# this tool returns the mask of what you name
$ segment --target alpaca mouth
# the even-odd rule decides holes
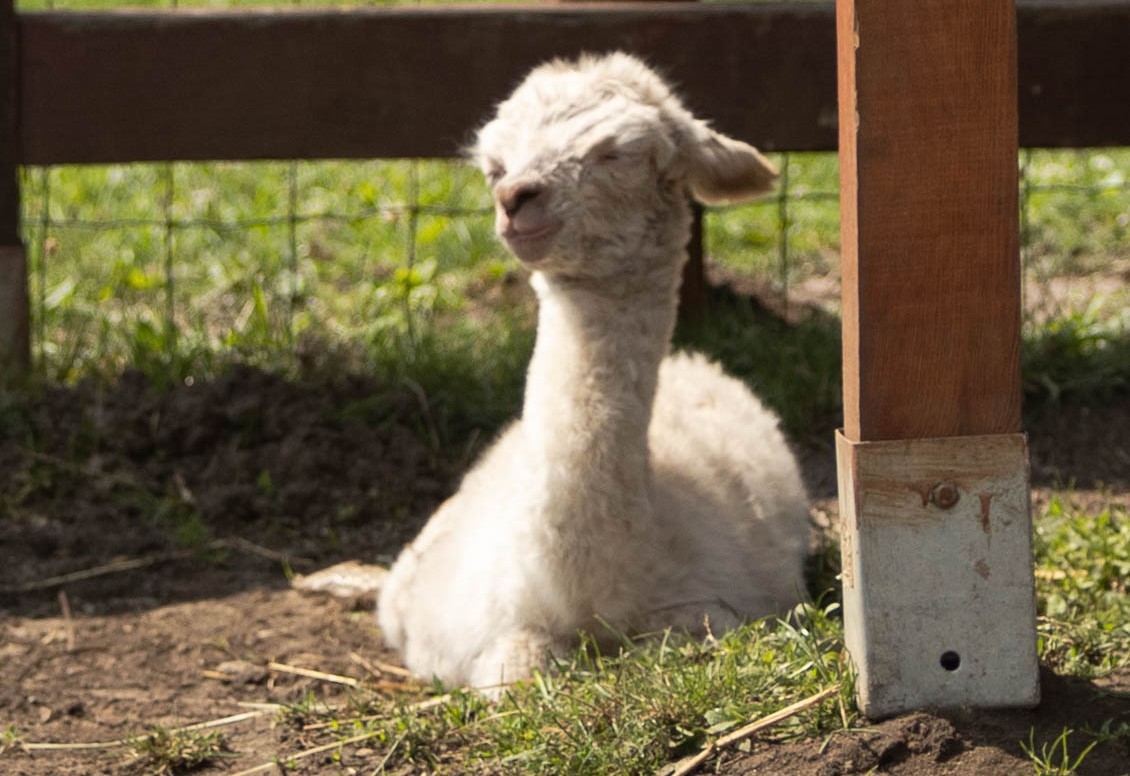
[[[520,230],[510,227],[502,232],[501,237],[519,260],[529,263],[536,263],[546,256],[554,238],[561,230],[562,224],[556,221],[552,221],[531,229]]]

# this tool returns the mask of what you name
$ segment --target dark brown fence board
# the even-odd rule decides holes
[[[667,5],[377,9],[206,13],[164,12],[29,14],[22,16],[22,160],[27,163],[107,162],[133,160],[192,159],[451,156],[528,68],[549,56],[623,48],[644,54],[681,84],[694,107],[721,128],[767,148],[830,148],[834,140],[834,41],[828,8],[705,6],[679,3]]]
[[[622,47],[643,54],[679,83],[696,111],[712,118],[718,127],[769,150],[830,150],[836,145],[834,13],[831,5],[640,4],[287,10],[36,13],[20,15],[20,161],[31,164],[140,161],[176,159],[438,157],[454,155],[476,125],[532,64],[551,56]],[[1019,105],[1022,146],[1130,145],[1130,101],[1124,97],[1130,59],[1130,0],[1081,2],[1028,0],[1019,7]]]
[[[1018,13],[1018,49],[1020,144],[1027,147],[1086,147],[1130,145],[1130,2],[1126,0],[1029,0],[1021,4]]]

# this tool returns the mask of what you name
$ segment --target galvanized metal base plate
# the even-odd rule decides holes
[[[1027,445],[1024,434],[853,443],[840,433],[837,438],[846,645],[857,673],[857,695],[861,710],[870,718],[879,718],[914,709],[956,707],[1027,707],[1039,703]]]

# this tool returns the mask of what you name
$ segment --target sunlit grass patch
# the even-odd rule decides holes
[[[696,753],[723,734],[805,698],[830,690],[827,699],[761,733],[763,740],[783,740],[823,734],[850,725],[855,717],[850,700],[850,684],[835,607],[801,606],[787,622],[764,620],[702,642],[671,634],[656,634],[640,642],[625,641],[617,655],[603,654],[591,639],[574,653],[559,660],[553,670],[506,689],[496,704],[473,692],[435,687],[438,701],[358,695],[351,710],[318,709],[317,704],[304,704],[299,715],[304,729],[319,729],[324,739],[352,740],[362,736],[381,753],[377,759],[388,773],[407,766],[453,773],[495,772],[533,774],[652,773],[665,764]]]
[[[1035,524],[1036,577],[1039,608],[1040,651],[1042,660],[1060,671],[1085,676],[1099,675],[1130,664],[1130,517],[1125,508],[1108,507],[1098,512],[1084,512],[1073,509],[1065,497],[1055,496]]]
[[[1127,257],[1130,249],[1130,149],[1074,150],[1032,150],[1022,152],[1022,205],[1025,205],[1022,236],[1034,269],[1044,274],[1085,271],[1116,256]]]
[[[826,274],[835,262],[839,244],[838,165],[835,155],[817,153],[773,154],[772,159],[781,174],[775,190],[754,203],[709,209],[706,224],[706,251],[711,258],[730,268],[769,278],[782,286],[815,274]]]

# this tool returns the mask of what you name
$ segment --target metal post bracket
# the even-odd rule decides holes
[[[837,435],[845,641],[857,675],[857,699],[865,716],[879,718],[914,709],[957,707],[1027,707],[1039,704],[1039,688],[1027,446],[1025,434],[1013,434],[865,442],[852,442],[841,433]]]

